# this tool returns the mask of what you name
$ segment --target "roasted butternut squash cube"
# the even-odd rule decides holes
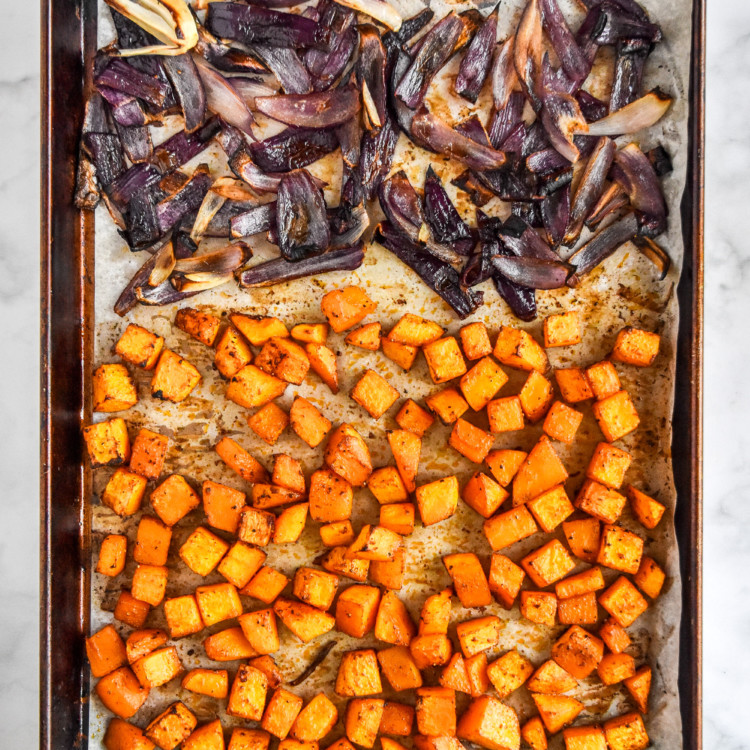
[[[378,608],[374,630],[375,637],[383,642],[398,645],[408,646],[416,633],[416,628],[405,605],[392,591],[387,591],[382,596]]]
[[[335,618],[331,615],[307,604],[282,598],[277,598],[273,605],[276,614],[291,632],[304,642],[308,642],[332,630],[335,625]]]
[[[336,724],[338,719],[338,713],[335,704],[322,692],[316,695],[308,702],[297,716],[289,733],[292,738],[304,742],[316,742],[326,737]]]
[[[639,536],[616,525],[605,524],[603,528],[599,551],[597,557],[597,562],[602,565],[625,573],[636,574],[640,565],[643,549],[643,541]]]
[[[392,561],[384,562],[374,561],[369,564],[369,576],[372,582],[383,586],[392,590],[400,590],[403,584],[403,574],[406,556],[405,551],[402,547],[397,553]],[[367,563],[367,561],[352,561],[359,563]]]
[[[103,739],[103,745],[106,750],[154,750],[155,746],[143,733],[141,729],[119,718],[114,718],[110,721]]]
[[[207,657],[212,660],[221,662],[252,658],[258,655],[248,642],[239,626],[236,626],[219,631],[208,637],[203,642],[204,649]]]
[[[415,507],[413,503],[394,503],[385,505],[380,508],[379,526],[397,535],[403,536],[407,536],[414,531],[415,523]],[[397,552],[397,547],[393,552]]]
[[[143,516],[138,526],[134,551],[134,560],[138,563],[154,565],[166,565],[172,533],[171,528],[152,516]]]
[[[476,322],[467,325],[460,329],[459,335],[464,355],[468,360],[478,360],[492,353],[492,347],[486,326],[481,322]]]
[[[318,323],[316,324],[299,324],[294,326],[291,331],[291,337],[296,340],[308,343],[315,343],[324,344],[327,338],[329,330],[329,326],[324,323]]]
[[[597,672],[601,681],[606,685],[613,685],[623,681],[628,678],[632,677],[635,673],[635,662],[633,657],[628,654],[622,653],[617,654],[611,653],[605,655],[602,659],[597,668]]]
[[[325,469],[320,469],[312,474],[310,478],[309,503],[309,510],[311,518],[316,521],[327,522],[343,521],[349,518],[352,512],[353,498],[352,486],[344,479],[332,471]]]
[[[285,488],[302,495],[306,492],[306,485],[301,463],[296,459],[291,456],[284,454],[276,454],[274,457],[274,463],[271,481],[273,485]]]
[[[376,740],[383,712],[385,701],[381,699],[365,698],[358,698],[350,701],[347,706],[344,724],[347,737],[351,742],[366,748],[372,748]]]
[[[334,600],[338,585],[338,577],[333,574],[304,566],[297,569],[293,581],[293,594],[302,601],[324,611],[329,609]]]
[[[150,610],[150,605],[146,602],[139,600],[132,596],[130,592],[123,590],[119,596],[113,614],[115,619],[128,625],[134,628],[142,628]]]
[[[603,729],[597,725],[590,725],[588,726],[580,726],[563,729],[563,734],[566,750],[607,750],[607,746]]]
[[[114,535],[110,534],[104,538],[100,547],[96,568],[97,572],[110,577],[115,577],[121,573],[124,569],[126,560],[127,544],[127,538],[123,535]]]
[[[394,388],[381,376],[369,368],[356,384],[351,392],[351,398],[361,406],[375,419],[379,419],[399,398],[399,392]]]
[[[582,370],[576,367],[564,368],[555,370],[555,377],[562,396],[564,400],[569,403],[578,403],[593,398],[594,394]]]
[[[621,384],[616,370],[613,364],[609,360],[604,360],[588,367],[585,371],[585,375],[591,389],[596,399],[602,399],[614,394],[621,390]]]
[[[253,317],[238,313],[230,314],[230,321],[253,346],[261,346],[272,337],[288,337],[289,333],[284,323],[277,318],[271,317]]]
[[[286,508],[276,519],[273,540],[274,544],[284,544],[295,543],[299,538],[304,530],[308,513],[309,503],[300,503]]]
[[[382,686],[376,653],[371,649],[366,649],[346,652],[342,655],[336,679],[335,690],[338,695],[349,697],[354,697],[374,695],[382,692]]]
[[[238,621],[243,633],[254,650],[259,654],[271,654],[278,650],[280,645],[275,615],[272,609],[264,609],[243,614],[238,617]]]
[[[578,625],[572,625],[553,645],[551,651],[552,659],[578,680],[585,679],[595,670],[602,659],[604,654],[604,643]]]
[[[491,450],[485,460],[496,481],[503,487],[507,487],[512,481],[521,465],[522,465],[528,454],[523,451],[502,449],[504,450]]]
[[[596,596],[595,592],[590,592],[558,600],[558,619],[560,624],[567,625],[592,625],[597,623],[599,618]]]
[[[572,697],[560,695],[531,694],[545,727],[550,734],[554,734],[562,730],[564,726],[572,722],[585,708],[584,704]]]
[[[261,721],[265,706],[268,687],[268,679],[263,672],[247,664],[241,664],[233,682],[226,710],[229,715],[250,721]]]
[[[129,324],[115,345],[115,352],[125,361],[135,366],[148,370],[154,367],[158,359],[164,344],[164,339],[135,324]]]
[[[219,563],[222,558],[229,549],[229,545],[222,539],[203,527],[197,527],[190,535],[179,549],[179,556],[192,571],[204,577],[208,575]]]
[[[593,480],[587,479],[582,486],[575,500],[575,506],[597,519],[610,524],[614,523],[620,516],[626,502],[626,498],[615,490],[607,487]]]
[[[369,449],[363,438],[351,425],[343,423],[331,433],[324,454],[324,460],[327,466],[337,474],[342,477],[354,487],[364,486],[372,473],[372,462]]]
[[[354,746],[349,741],[346,737],[341,737],[328,747],[332,750],[354,750]]]
[[[599,636],[613,653],[621,653],[627,649],[631,644],[631,640],[626,631],[614,618],[609,617],[599,630]]]
[[[195,716],[183,703],[178,701],[169,706],[164,712],[151,721],[145,731],[145,735],[163,750],[172,750],[190,735],[197,724],[197,720]]]
[[[235,441],[230,438],[225,436],[215,445],[215,450],[224,463],[237,473],[246,481],[252,483],[268,481],[268,473],[264,467],[251,454],[246,451]]]
[[[519,395],[522,410],[528,419],[533,423],[539,421],[546,414],[552,403],[554,397],[551,384],[545,377],[535,370],[530,372],[523,386]]]
[[[325,570],[358,582],[366,582],[371,566],[376,564],[366,560],[346,557],[348,548],[341,546],[331,548],[321,561],[321,565]],[[381,565],[388,565],[393,564],[389,562]],[[373,582],[378,582],[373,576]]]
[[[405,646],[394,646],[377,652],[377,658],[384,676],[393,689],[397,692],[421,687],[423,683],[421,673],[409,649]]]
[[[154,490],[150,497],[151,504],[158,517],[168,526],[173,526],[200,505],[201,501],[199,496],[181,475],[171,475]]]
[[[407,493],[415,492],[416,488],[415,482],[419,464],[422,442],[420,437],[405,430],[395,430],[387,433],[388,442],[395,460],[397,469]]]
[[[222,726],[220,720],[216,720],[201,726],[194,730],[192,734],[183,742],[181,750],[224,750],[224,739]]]
[[[492,435],[460,418],[455,424],[449,439],[449,444],[458,452],[469,460],[475,463],[482,463],[491,449],[494,439]]]
[[[404,430],[412,432],[421,438],[433,423],[434,419],[430,414],[411,399],[408,399],[399,411],[395,418],[398,425]]]
[[[417,734],[413,736],[414,747],[418,750],[459,750],[464,745],[455,737],[429,737]]]
[[[130,470],[149,479],[156,479],[161,473],[169,444],[169,438],[144,428],[139,431],[133,444],[130,462]]]
[[[330,348],[321,343],[310,342],[306,344],[305,350],[309,359],[311,369],[315,372],[328,387],[333,394],[338,393],[339,384],[336,355]]]
[[[168,570],[165,566],[147,565],[141,564],[137,566],[133,576],[131,587],[131,593],[133,597],[141,601],[144,601],[154,607],[159,605],[165,596],[168,574]]]
[[[253,360],[253,354],[251,348],[237,330],[233,326],[228,326],[218,341],[214,357],[214,364],[216,368],[224,378],[230,379]]]
[[[333,330],[337,333],[345,331],[361,322],[367,315],[375,311],[377,305],[362,288],[354,286],[349,286],[342,289],[334,290],[324,295],[321,301],[321,309]]]
[[[89,661],[91,673],[94,677],[101,677],[128,663],[125,643],[112,625],[108,625],[86,639],[86,653]]]
[[[96,692],[105,707],[118,717],[125,719],[132,717],[140,708],[148,697],[149,689],[141,685],[131,669],[124,666],[106,675],[99,680],[95,687]]]
[[[614,619],[623,628],[629,627],[648,607],[648,603],[633,584],[622,575],[605,591],[599,596],[599,601],[602,606]]]
[[[203,481],[202,493],[203,505],[208,524],[213,527],[232,534],[237,534],[242,510],[245,506],[245,493],[225,485],[209,480]]]
[[[268,685],[270,689],[274,689],[283,683],[283,676],[272,656],[267,655],[252,657],[248,663],[264,673],[268,679]]]
[[[487,412],[490,430],[493,433],[498,433],[514,431],[523,429],[525,425],[524,414],[521,400],[519,396],[510,396],[490,401],[487,405]]]
[[[534,716],[525,723],[521,728],[521,737],[526,744],[533,750],[547,750],[548,746],[546,735],[543,723],[539,716]]]
[[[488,579],[489,586],[492,593],[505,609],[511,609],[520,591],[525,575],[524,570],[507,557],[495,552],[490,559],[490,567]]]
[[[420,347],[431,343],[441,338],[444,332],[442,327],[436,323],[411,313],[406,313],[392,328],[388,338],[395,342]]]
[[[490,686],[490,682],[487,673],[488,660],[485,653],[480,653],[464,661],[470,685],[470,694],[473,697],[478,697],[488,692]]]
[[[648,713],[648,702],[652,677],[652,669],[648,666],[642,666],[634,674],[623,681],[626,688],[640,711],[643,713]]]
[[[643,557],[638,570],[634,578],[635,584],[648,596],[652,599],[657,598],[663,586],[665,579],[665,574],[661,567],[650,557]]]
[[[550,440],[546,435],[542,435],[520,467],[514,479],[513,486],[513,505],[523,504],[552,488],[565,482],[568,477],[568,473],[556,452]]]
[[[434,481],[416,488],[416,499],[423,525],[428,526],[444,520],[452,516],[457,509],[459,496],[459,489],[457,477],[452,475]]]
[[[542,664],[531,676],[528,681],[527,687],[532,693],[551,694],[558,694],[568,692],[577,687],[577,680],[553,660],[551,659]]]
[[[374,628],[380,597],[380,591],[376,586],[354,585],[345,589],[340,595],[336,604],[336,629],[353,637],[362,638]]]
[[[557,486],[528,501],[527,506],[542,530],[549,533],[553,531],[574,512],[574,508],[569,499],[562,484]]]
[[[533,517],[526,507],[521,505],[503,513],[498,514],[488,519],[483,523],[483,531],[493,551],[501,550],[536,533],[539,529]]]
[[[581,413],[560,401],[555,401],[552,405],[545,418],[543,425],[543,430],[548,436],[552,438],[568,444],[573,442],[577,431],[583,418]]]
[[[288,385],[285,381],[268,374],[264,372],[253,364],[247,364],[232,376],[226,391],[226,397],[231,401],[245,408],[261,407],[282,395]]]
[[[410,652],[418,668],[422,670],[447,664],[450,659],[453,652],[452,644],[450,640],[446,635],[434,633],[432,634],[418,635],[414,637],[409,645]]]
[[[229,688],[228,683],[228,671],[202,668],[197,668],[189,671],[182,679],[181,686],[188,691],[198,694],[220,699],[227,697]]]
[[[453,591],[450,587],[438,593],[430,596],[425,600],[420,614],[419,629],[419,635],[439,633],[437,634],[446,634],[450,623],[451,607],[451,602]]]
[[[567,599],[603,589],[605,585],[604,579],[600,568],[596,567],[592,567],[582,572],[559,581],[556,585],[555,590],[559,599]]]
[[[143,656],[132,664],[132,670],[143,687],[148,688],[158,687],[167,683],[183,671],[176,647],[171,646],[155,650]]]
[[[581,560],[592,563],[596,561],[601,541],[601,525],[599,521],[593,518],[562,522],[563,532],[572,553]]]
[[[575,562],[559,540],[554,539],[523,558],[520,563],[536,586],[543,588],[566,576],[575,566]]]
[[[231,583],[220,583],[211,585],[196,587],[195,596],[203,622],[208,627],[222,621],[238,617],[242,612],[242,607],[237,590]]]
[[[475,743],[489,750],[516,750],[521,746],[520,725],[516,711],[493,696],[482,696],[473,700],[458,722],[456,734],[459,738]]]
[[[478,557],[472,553],[457,553],[442,557],[444,564],[452,580],[456,594],[465,608],[487,606],[492,603],[492,597],[487,579]]]
[[[471,508],[485,518],[491,517],[508,497],[509,493],[492,479],[482,472],[476,472],[465,486],[462,492],[462,498]]]
[[[279,686],[274,692],[269,701],[263,716],[261,728],[282,740],[286,738],[302,708],[304,702],[302,698]]]
[[[325,546],[330,547],[342,546],[346,547],[353,542],[355,538],[355,534],[350,519],[334,522],[321,525],[319,529],[321,540]]]
[[[245,507],[241,512],[238,534],[241,541],[258,546],[265,546],[269,544],[274,533],[276,517],[270,512],[253,508]]]
[[[409,371],[413,364],[419,351],[418,347],[393,341],[388,336],[381,338],[381,343],[383,354],[405,371]]]
[[[270,736],[266,731],[255,729],[248,729],[239,727],[235,727],[232,731],[229,745],[227,750],[268,750],[270,740]]]
[[[569,312],[551,315],[545,318],[543,326],[544,340],[544,344],[545,348],[568,346],[579,344],[582,340],[579,317],[577,311],[569,311]]]
[[[163,350],[155,369],[151,384],[152,397],[176,403],[185,400],[197,386],[202,378],[196,367],[176,353],[169,350]]]
[[[610,443],[620,439],[634,431],[640,423],[639,416],[628,393],[622,390],[594,403],[593,408],[594,415],[605,438]]]
[[[378,321],[363,326],[348,333],[345,340],[348,344],[371,351],[376,351],[380,348],[381,334],[381,325]]]
[[[129,461],[131,451],[130,442],[125,421],[121,417],[108,420],[90,425],[83,429],[83,435],[92,467],[105,466],[117,467]]]
[[[276,486],[272,484],[257,483],[253,485],[251,493],[252,498],[251,503],[254,508],[263,509],[268,509],[275,508],[297,502],[301,500],[303,495],[295,491],[282,487]]]
[[[460,380],[460,385],[464,398],[473,410],[480,411],[493,399],[498,392],[508,381],[507,375],[493,359],[487,356],[478,361]]]
[[[634,487],[630,484],[627,489],[630,500],[632,510],[636,517],[642,525],[649,529],[654,529],[659,523],[666,509],[664,505]]]
[[[391,561],[403,542],[401,536],[396,532],[382,526],[375,526],[368,524],[363,526],[360,532],[347,550],[346,556],[351,558],[380,561]]]
[[[456,632],[464,657],[469,658],[496,646],[499,640],[501,622],[497,616],[486,616],[462,622],[457,625]]]
[[[455,690],[443,687],[423,687],[416,690],[415,716],[419,733],[428,736],[455,736],[456,730],[456,709]]]
[[[500,363],[518,369],[529,371],[535,370],[543,374],[548,368],[549,364],[545,351],[531,335],[520,329],[504,326],[499,330],[494,349],[493,354]]]
[[[272,401],[263,406],[254,414],[248,417],[248,424],[252,431],[265,442],[270,445],[274,445],[289,423],[290,419],[288,414]]]
[[[625,474],[632,460],[632,456],[627,452],[606,443],[599,443],[596,448],[586,471],[587,477],[613,489],[619,489],[623,482]]]
[[[505,698],[522,686],[534,671],[534,667],[529,660],[514,649],[487,665],[487,676],[501,700]]]
[[[372,493],[381,505],[393,503],[400,503],[408,499],[408,493],[397,467],[387,466],[375,470],[368,480],[367,485]]]
[[[379,730],[381,734],[392,735],[406,737],[411,736],[414,717],[414,710],[412,706],[391,701],[386,701]]]
[[[447,388],[431,395],[425,398],[425,402],[429,409],[445,424],[452,424],[464,414],[469,408],[468,403],[455,388]]]
[[[238,540],[228,551],[219,564],[218,571],[232,584],[239,589],[243,588],[261,568],[266,558],[265,552]]]
[[[424,345],[423,350],[433,382],[440,384],[461,376],[467,372],[466,364],[457,341],[454,337],[448,336]]]
[[[128,409],[138,403],[138,395],[134,384],[126,367],[120,364],[103,364],[94,371],[93,378],[93,412],[116,412]]]
[[[462,692],[466,694],[471,694],[472,688],[469,678],[465,660],[460,653],[454,653],[447,665],[443,670],[440,677],[440,682],[441,686],[447,687],[457,692]],[[483,652],[480,656],[484,656]]]
[[[636,713],[630,713],[604,722],[604,730],[608,747],[612,750],[646,750],[651,744],[641,716]]]
[[[310,361],[305,349],[288,338],[271,337],[263,346],[260,352],[256,357],[254,363],[258,368],[286,382],[298,385],[303,382],[310,368]]]
[[[175,318],[175,326],[200,342],[210,347],[214,345],[221,323],[221,319],[211,314],[203,312],[193,308],[187,307],[177,311]]]
[[[521,591],[520,608],[521,614],[528,620],[535,623],[552,627],[556,624],[557,607],[558,605],[556,594],[550,592],[532,591]]]
[[[121,467],[112,474],[101,496],[101,502],[123,518],[135,514],[140,508],[147,482],[147,478]]]
[[[660,335],[632,327],[626,327],[618,333],[611,356],[613,360],[641,367],[647,367],[652,365],[659,351],[660,341]]]

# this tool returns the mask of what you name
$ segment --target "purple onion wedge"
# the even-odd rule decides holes
[[[609,112],[614,112],[639,99],[641,95],[643,75],[646,61],[652,46],[648,41],[640,39],[618,41],[615,70],[610,97]],[[594,119],[601,119],[606,115],[602,115]]]
[[[541,121],[552,145],[558,152],[572,163],[576,162],[580,156],[580,152],[573,139],[574,133],[585,133],[589,131],[589,127],[576,100],[572,96],[557,92],[546,92],[543,99]]]
[[[626,39],[644,39],[652,43],[656,43],[662,40],[662,33],[660,28],[646,20],[639,19],[616,4],[608,1],[600,4],[601,15],[591,35],[592,40],[601,45],[615,45],[618,41]]]
[[[492,70],[492,93],[495,110],[502,111],[506,106],[518,83],[518,76],[516,72],[514,57],[514,48],[515,40],[512,35],[502,44],[496,45]]]
[[[492,67],[492,62],[497,36],[498,6],[496,6],[486,18],[471,41],[461,62],[455,84],[456,93],[471,102],[476,102]]]
[[[463,21],[454,13],[450,13],[435,25],[425,36],[418,52],[398,84],[395,91],[396,96],[410,109],[417,109],[422,102],[432,79],[452,55],[456,44],[464,29]]]
[[[158,225],[162,234],[166,232],[180,222],[186,214],[199,208],[213,181],[207,167],[199,164],[187,184],[179,191],[160,202],[156,207],[156,214],[158,218]]]
[[[213,113],[221,116],[224,121],[254,138],[252,127],[255,123],[254,119],[245,102],[228,80],[212,68],[200,56],[195,56],[194,60],[204,87],[207,107]]]
[[[315,183],[307,171],[301,169],[290,172],[282,178],[277,192],[276,222],[279,239],[279,245],[282,256],[290,262],[298,262],[304,258],[320,254],[326,250],[330,243],[330,230],[327,219],[326,206],[322,191]]]
[[[424,215],[434,238],[441,243],[451,244],[454,250],[462,255],[469,255],[475,245],[475,241],[469,228],[460,216],[444,188],[440,179],[430,165],[427,171],[424,188]]]
[[[187,258],[176,260],[173,272],[190,276],[198,274],[223,274],[232,273],[246,263],[252,255],[251,249],[243,242],[239,242],[199,255],[193,255]]]
[[[258,167],[265,172],[277,172],[284,173],[306,167],[336,149],[339,143],[334,129],[311,129],[290,127],[278,134],[249,146],[251,158]]]
[[[357,79],[361,88],[364,107],[369,123],[375,128],[380,128],[384,123],[387,115],[386,110],[386,53],[378,31],[374,26],[367,24],[359,27],[359,57],[357,63]]]
[[[644,96],[614,112],[602,119],[590,124],[587,131],[590,136],[615,136],[634,133],[652,126],[662,118],[672,103],[672,98],[666,95],[658,89],[655,89]]]
[[[534,229],[526,221],[516,217],[512,224],[506,223],[501,231],[502,243],[514,256],[549,261],[558,261],[559,257]]]
[[[98,133],[90,132],[83,135],[83,145],[95,167],[98,180],[101,186],[105,187],[111,183],[125,171],[125,164],[120,140],[117,135],[110,133]]]
[[[234,76],[228,80],[250,109],[255,108],[255,99],[258,97],[269,97],[275,95],[278,91],[278,86],[271,84],[268,80],[259,77],[243,76]]]
[[[543,26],[549,37],[565,74],[578,88],[587,78],[591,69],[591,62],[584,57],[558,5],[557,0],[540,0],[540,6]]]
[[[274,75],[285,92],[289,94],[306,94],[313,91],[313,82],[307,70],[294,49],[255,44],[252,49]]]
[[[503,166],[506,160],[505,154],[493,148],[481,146],[469,138],[457,132],[423,107],[413,118],[410,131],[421,141],[434,151],[456,159],[473,169],[480,171],[498,169]]]
[[[153,146],[149,129],[144,126],[128,127],[124,127],[115,121],[115,127],[119,136],[122,147],[129,160],[133,163],[147,162],[153,154]]]
[[[476,310],[482,302],[483,294],[470,289],[466,290],[461,287],[459,274],[450,264],[440,260],[426,250],[412,242],[397,230],[388,222],[383,222],[377,228],[374,239],[412,269],[424,282],[447,302],[461,319],[465,318]]]
[[[220,130],[220,123],[218,119],[212,118],[205,123],[202,127],[190,134],[182,130],[154,149],[153,163],[164,173],[169,172],[181,166],[192,159],[206,149],[214,135]]]
[[[501,150],[502,145],[515,127],[523,125],[522,116],[525,103],[525,99],[522,93],[513,91],[510,95],[505,105],[499,109],[494,109],[490,121],[488,128],[488,134],[492,146]]]
[[[369,16],[386,26],[393,31],[398,32],[402,24],[402,18],[398,11],[386,0],[339,0],[340,4],[351,9]]]
[[[589,229],[593,229],[606,218],[615,212],[629,205],[629,200],[627,195],[620,185],[615,182],[606,189],[592,209],[586,220],[586,225]]]
[[[549,245],[556,248],[562,242],[569,221],[570,207],[570,185],[566,186],[548,195],[540,204],[540,210]]]
[[[398,138],[398,132],[389,116],[379,131],[365,131],[362,140],[359,170],[366,198],[370,200],[374,199],[382,182],[390,171],[394,152]]]
[[[533,289],[555,289],[564,287],[571,270],[569,265],[559,260],[551,260],[535,258],[498,255],[492,258],[492,262],[497,272],[517,285]]]
[[[357,167],[361,158],[362,133],[360,125],[360,118],[355,115],[336,128],[336,133],[341,150],[342,159],[349,169],[353,169]]]
[[[588,161],[578,184],[572,203],[569,224],[564,239],[564,244],[571,247],[577,242],[586,220],[596,203],[604,192],[606,180],[615,155],[616,147],[615,142],[607,137],[603,137],[598,140],[597,144]]]
[[[107,102],[110,106],[113,117],[116,123],[124,127],[133,127],[146,125],[150,120],[139,100],[130,95],[102,85],[98,90],[101,95]]]
[[[283,258],[279,258],[252,266],[239,272],[236,276],[241,287],[250,288],[272,286],[278,284],[313,275],[317,276],[325,273],[337,271],[353,271],[360,267],[364,259],[364,252],[362,242],[351,247],[334,250],[292,263]]]
[[[624,243],[634,238],[638,232],[638,220],[633,214],[629,214],[603,229],[571,256],[568,261],[574,268],[575,274],[568,280],[568,285],[575,286],[579,283],[581,276],[585,275],[611,255]]]
[[[206,96],[198,70],[190,55],[186,54],[181,56],[164,57],[163,62],[164,69],[172,85],[174,92],[183,112],[186,132],[194,132],[203,122],[206,115],[207,105]]]
[[[537,90],[537,81],[540,77],[542,66],[542,20],[538,0],[529,0],[524,10],[515,34],[513,50],[515,69],[525,95],[537,112],[541,109],[542,103]]]
[[[274,201],[253,207],[246,211],[234,217],[230,221],[230,235],[234,238],[239,238],[252,236],[269,230],[276,222],[276,202]]]
[[[332,90],[307,94],[289,94],[255,98],[255,106],[259,111],[271,118],[292,126],[310,128],[326,128],[339,125],[351,119],[359,112],[360,104],[359,94],[354,86],[349,85]]]
[[[574,96],[587,122],[591,123],[601,119],[608,114],[609,109],[607,104],[584,90],[580,89]]]
[[[109,61],[96,76],[95,83],[97,87],[107,87],[141,99],[156,108],[162,108],[170,91],[169,84],[143,73],[124,60],[116,58]]]
[[[533,152],[526,157],[526,167],[529,171],[539,175],[544,175],[553,173],[570,166],[570,162],[554,148],[547,148],[540,151]]]
[[[454,126],[455,131],[465,136],[481,146],[491,148],[490,138],[479,117],[475,114],[461,121]]]

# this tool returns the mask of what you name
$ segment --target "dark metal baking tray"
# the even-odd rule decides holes
[[[93,219],[90,212],[80,212],[73,207],[76,159],[85,95],[91,83],[87,76],[96,41],[96,0],[42,0],[42,108],[41,345],[41,513],[40,746],[43,750],[75,750],[88,747],[88,667],[85,659],[83,635],[88,632],[90,533],[86,504],[90,480],[82,465],[81,427],[91,414],[90,392],[93,352]],[[673,448],[673,462],[679,500],[675,518],[681,560],[683,595],[679,683],[685,750],[699,750],[702,746],[701,681],[702,441],[703,230],[704,145],[705,0],[694,0],[690,100],[688,180],[681,207],[686,251],[678,293],[680,307]]]

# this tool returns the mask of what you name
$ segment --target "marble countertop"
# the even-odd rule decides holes
[[[748,131],[750,76],[750,4],[745,0],[708,1],[706,244],[705,445],[704,745],[707,750],[749,750],[750,738],[746,720],[750,663],[750,577],[750,431],[744,418],[750,417],[750,391],[746,379],[750,358],[744,321],[750,320],[750,246],[747,239],[748,191],[750,184],[750,138]],[[38,375],[38,207],[39,57],[34,35],[15,31],[39,28],[39,3],[4,3],[5,28],[13,29],[0,46],[0,129],[3,143],[0,178],[0,348],[7,365],[0,370],[3,416],[0,437],[0,469],[3,477],[0,505],[3,532],[0,536],[0,718],[3,747],[30,748],[38,743]]]

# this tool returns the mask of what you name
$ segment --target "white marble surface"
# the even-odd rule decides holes
[[[747,707],[750,696],[750,577],[750,431],[745,420],[750,414],[750,389],[747,384],[748,355],[746,322],[750,317],[750,252],[747,239],[750,167],[750,4],[745,0],[709,0],[706,237],[705,457],[704,740],[706,750],[738,750],[750,748]],[[0,666],[0,747],[30,748],[38,743],[38,638],[38,273],[38,141],[39,120],[37,27],[38,3],[12,3],[2,2],[4,27],[9,30],[0,46],[0,330],[2,415],[0,427]]]

